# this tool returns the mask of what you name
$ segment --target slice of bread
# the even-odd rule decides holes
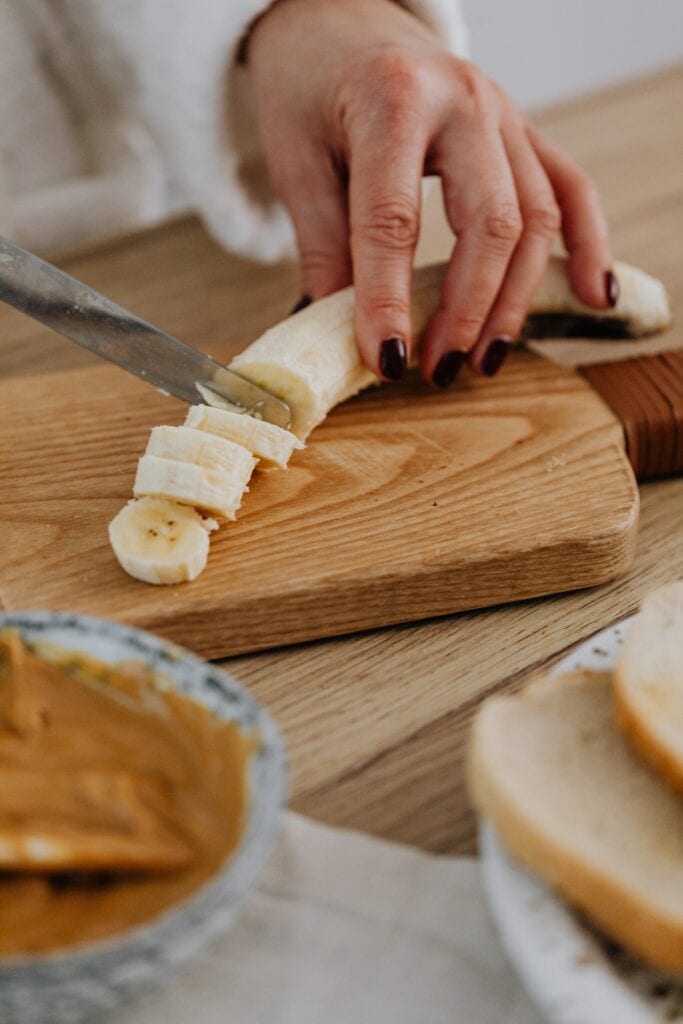
[[[511,855],[538,874],[608,936],[652,966],[671,971],[683,971],[683,802],[640,761],[615,728],[611,675],[585,672],[536,681],[518,695],[488,700],[476,719],[469,755],[470,786],[477,810],[491,822]]]
[[[625,641],[621,657],[615,673],[615,696],[617,711],[617,723],[644,759],[679,791],[683,794],[683,581],[662,587],[647,597]]]

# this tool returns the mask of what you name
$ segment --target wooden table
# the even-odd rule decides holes
[[[589,591],[228,660],[225,665],[268,705],[282,727],[290,753],[292,807],[315,818],[443,852],[465,851],[473,847],[473,822],[465,791],[463,755],[470,719],[483,696],[519,685],[526,677],[602,627],[635,610],[642,595],[659,584],[683,576],[683,478],[643,486],[639,550],[631,574],[615,583]],[[681,229],[680,171],[683,142],[683,67],[542,113],[536,120],[592,174],[601,188],[612,228],[613,248],[619,257],[640,265],[666,281],[678,317],[683,316],[683,233]],[[170,326],[191,343],[210,351],[212,339],[230,340],[239,348],[288,311],[298,294],[294,266],[264,267],[217,252],[195,220],[188,218],[135,236],[113,241],[68,258],[68,269],[144,315]],[[93,358],[56,336],[48,337],[27,320],[6,309],[0,312],[0,373],[17,377],[85,364]],[[445,257],[451,240],[436,201],[427,206],[419,259]]]

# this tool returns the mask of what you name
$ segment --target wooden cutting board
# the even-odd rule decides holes
[[[616,419],[579,374],[517,351],[497,380],[467,378],[450,393],[435,393],[417,379],[375,390],[339,407],[312,436],[306,451],[296,455],[289,470],[256,475],[239,518],[214,537],[207,571],[194,583],[160,589],[131,580],[120,570],[108,545],[106,524],[130,496],[135,465],[153,425],[182,422],[186,408],[107,364],[11,379],[0,384],[0,542],[0,603],[7,610],[38,608],[66,609],[115,618],[154,630],[211,658],[594,585],[625,572],[634,554],[639,497]],[[216,357],[227,359],[234,346],[207,345]],[[163,326],[175,329],[167,314]]]

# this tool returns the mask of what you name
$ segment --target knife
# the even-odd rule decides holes
[[[290,426],[291,412],[285,403],[216,361],[145,321],[49,263],[0,236],[0,299],[22,312],[101,357],[134,374],[163,392],[173,395],[190,404],[202,403],[251,414],[284,428]]]

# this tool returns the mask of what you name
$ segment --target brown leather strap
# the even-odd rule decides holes
[[[635,358],[621,362],[605,363],[579,368],[582,374],[606,402],[623,425],[628,456],[638,479],[644,480],[683,472],[683,350]]]

